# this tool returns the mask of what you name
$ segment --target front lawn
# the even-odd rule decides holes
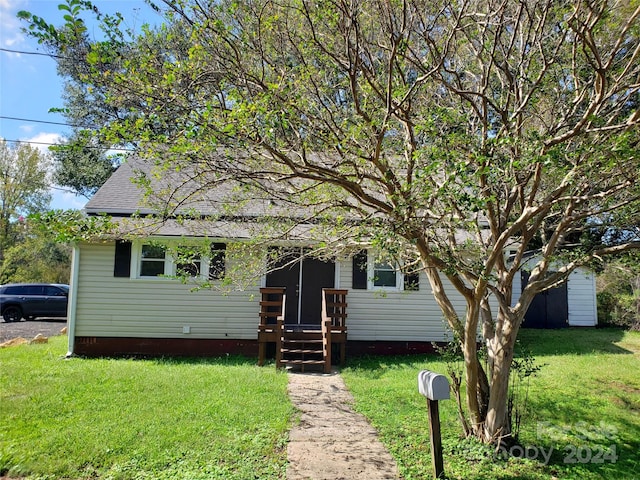
[[[285,479],[287,431],[295,414],[286,394],[287,376],[271,367],[259,368],[251,358],[133,360],[129,359],[64,359],[66,337],[54,337],[46,345],[29,345],[0,349],[0,473],[40,480],[51,479]],[[640,334],[606,329],[570,329],[555,331],[526,330],[521,337],[543,369],[529,381],[529,414],[521,432],[522,454],[497,456],[487,446],[461,439],[454,401],[440,401],[446,475],[451,479],[638,479],[640,470]],[[445,362],[434,356],[351,358],[342,375],[356,399],[356,409],[367,415],[398,462],[404,480],[432,479],[426,405],[417,388],[417,374],[422,368],[445,373]]]
[[[286,468],[286,437],[293,410],[286,393],[287,375],[270,368],[255,367],[255,360],[238,358],[137,360],[133,359],[64,359],[67,337],[53,337],[49,344],[24,346],[0,349],[0,474],[29,475],[35,478],[162,479],[282,479]]]
[[[440,402],[446,478],[468,479],[640,479],[640,334],[611,329],[566,329],[553,331],[523,330],[520,342],[528,347],[542,369],[529,381],[528,400],[529,413],[523,426],[520,439],[522,446],[499,455],[484,445],[459,439],[461,430],[453,400]],[[353,362],[343,372],[344,379],[356,399],[356,408],[369,418],[396,459],[405,480],[432,479],[426,400],[418,394],[417,375],[423,368],[446,374],[446,363],[434,356],[364,358]]]

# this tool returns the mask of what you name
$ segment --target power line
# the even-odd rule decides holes
[[[15,50],[14,49],[0,48],[0,51],[4,51],[4,52],[20,54],[31,55],[46,56],[52,58],[65,58],[63,57],[58,55],[40,52],[34,52]]]
[[[59,122],[38,120],[22,118],[18,117],[4,116],[0,115],[0,119],[12,120],[17,121],[23,121],[35,123],[48,124],[66,126],[77,128],[85,128],[83,126]],[[56,146],[61,144],[58,143],[42,142],[21,140],[17,140],[3,139],[7,142],[22,144],[27,144],[51,146]],[[133,149],[119,148],[108,148],[108,150],[121,151],[127,152],[134,151]],[[104,147],[86,145],[83,148],[97,149],[104,150]]]
[[[7,142],[22,144],[27,144],[49,146],[64,146],[59,143],[43,142],[35,141],[23,140],[1,139]],[[115,151],[129,152],[133,152],[136,150],[132,149],[115,147],[108,147],[108,148],[96,146],[85,145],[81,148],[104,150]]]
[[[21,144],[26,144],[41,145],[52,146],[57,145],[59,144],[47,142],[30,141],[22,140],[2,139],[6,142],[16,143]]]
[[[0,119],[3,119],[19,121],[24,121],[34,123],[50,124],[55,125],[68,126],[78,128],[83,128],[79,125],[75,125],[61,122],[47,121],[30,119],[15,117],[8,116],[4,116],[0,115]]]

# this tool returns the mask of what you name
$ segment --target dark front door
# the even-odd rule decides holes
[[[285,324],[298,324],[298,312],[300,277],[300,265],[299,256],[292,253],[281,256],[276,263],[272,271],[267,274],[266,283],[266,287],[285,287],[286,291],[285,318]]]
[[[325,262],[319,259],[307,258],[302,262],[302,273],[303,283],[301,309],[300,323],[309,324],[320,325],[321,321],[322,293],[322,288],[333,288],[335,284],[335,264],[332,262]]]
[[[332,261],[326,262],[313,258],[300,259],[300,252],[286,254],[278,261],[274,270],[266,275],[266,287],[286,287],[285,324],[310,324],[319,325],[321,320],[322,288],[333,288],[335,279],[335,265]]]
[[[568,307],[567,284],[565,283],[557,287],[537,294],[526,313],[522,326],[526,328],[562,328],[568,326]],[[529,280],[529,272],[522,271],[521,277],[522,281],[522,289],[524,289]]]

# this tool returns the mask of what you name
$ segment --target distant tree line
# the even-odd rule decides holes
[[[47,210],[51,202],[49,171],[51,160],[48,155],[26,144],[10,144],[4,140],[0,140],[0,284],[37,281],[59,283],[68,283],[70,270],[70,247],[47,237],[31,226],[28,216]]]

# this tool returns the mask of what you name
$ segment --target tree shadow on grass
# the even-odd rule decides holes
[[[159,365],[199,365],[222,366],[244,366],[251,367],[256,366],[256,359],[239,355],[221,355],[223,356],[211,357],[187,357],[189,356],[162,357],[150,358],[149,360]]]
[[[517,478],[540,478],[539,472],[562,479],[631,478],[640,478],[640,461],[637,454],[640,449],[640,422],[635,421],[640,413],[640,387],[623,382],[613,380],[603,388],[606,402],[619,405],[617,409],[603,409],[600,414],[594,413],[603,407],[598,396],[578,401],[569,391],[564,395],[551,387],[534,396],[530,396],[527,410],[534,412],[538,422],[533,434],[523,435],[521,448],[529,446],[530,450],[515,450],[513,456],[536,461],[542,470],[530,475],[524,471]],[[582,328],[558,330],[524,330],[521,342],[534,356],[557,355],[592,355],[595,362],[600,354],[634,354],[632,350],[618,344],[626,333],[618,329],[605,329]],[[436,355],[408,355],[404,356],[375,356],[347,357],[347,370],[351,370],[359,376],[376,381],[394,370],[412,370],[417,375],[423,368],[446,374],[444,360]],[[505,469],[505,476],[479,476],[473,478],[509,478],[513,470]],[[625,342],[634,350],[633,342]]]
[[[621,354],[633,354],[634,352],[615,344],[621,341],[625,333],[623,329],[611,328],[571,327],[563,329],[552,330],[522,329],[519,334],[519,342],[529,350],[532,355],[559,355],[570,354],[574,355],[598,353]]]
[[[640,477],[640,460],[637,455],[640,450],[640,422],[634,422],[624,409],[595,421],[591,405],[587,402],[581,407],[574,402],[570,404],[559,404],[557,395],[549,394],[530,399],[530,408],[536,412],[537,418],[547,418],[552,420],[537,422],[533,441],[529,439],[526,443],[546,452],[553,451],[548,465],[552,471],[559,471],[559,478],[617,478],[631,479]],[[617,395],[612,391],[612,399]]]
[[[402,370],[411,369],[416,371],[416,383],[419,370],[427,369],[445,373],[446,366],[437,354],[412,354],[410,355],[403,355],[381,356],[377,355],[347,356],[346,369],[358,370],[360,374],[368,378],[380,378],[385,374],[392,370]]]

